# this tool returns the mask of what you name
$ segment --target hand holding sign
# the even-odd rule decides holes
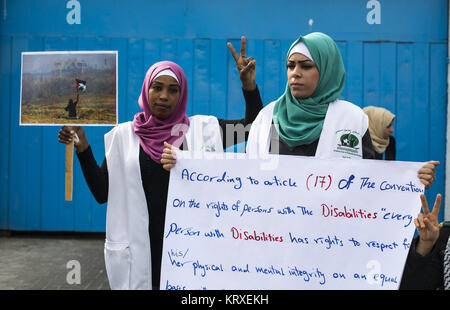
[[[172,145],[167,143],[168,142],[164,142],[165,147],[163,151],[161,161],[160,161],[163,166],[163,169],[169,171],[175,166],[176,162],[176,150],[180,150],[179,149]]]
[[[89,144],[84,131],[83,127],[79,126],[68,127],[63,125],[58,134],[58,140],[59,142],[67,145],[71,143],[74,143],[74,145],[77,150],[77,152],[82,152],[86,150],[88,148]]]
[[[418,176],[422,183],[425,185],[425,189],[429,189],[435,180],[435,171],[436,167],[441,163],[438,161],[429,161],[421,167],[418,171]]]

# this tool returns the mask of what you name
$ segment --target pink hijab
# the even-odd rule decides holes
[[[188,129],[189,123],[189,119],[186,113],[188,94],[187,83],[185,75],[181,67],[174,63],[169,61],[162,61],[154,64],[147,71],[143,84],[141,93],[138,102],[143,112],[137,113],[134,118],[133,123],[134,131],[140,140],[140,144],[145,152],[156,162],[160,163],[161,158],[164,147],[164,141],[177,147],[182,144],[184,135]],[[148,99],[148,93],[151,83],[158,73],[167,69],[171,70],[177,77],[180,87],[180,96],[176,107],[171,116],[167,119],[161,120],[153,116],[150,110]],[[175,125],[182,125],[179,131]],[[174,136],[172,133],[174,130]]]

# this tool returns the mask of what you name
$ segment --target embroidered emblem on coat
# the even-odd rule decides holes
[[[341,145],[339,146],[344,146],[354,148],[359,144],[359,140],[355,135],[348,133],[343,135],[340,138]]]
[[[357,131],[345,130],[340,130],[336,131],[336,147],[333,152],[342,153],[342,158],[348,158],[357,157],[361,158],[362,156],[360,148],[360,135]]]

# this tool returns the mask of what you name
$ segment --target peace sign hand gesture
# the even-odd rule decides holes
[[[416,227],[419,235],[419,241],[416,248],[416,252],[417,252],[423,256],[427,255],[432,249],[434,245],[439,237],[440,231],[438,220],[438,216],[441,202],[441,195],[439,194],[437,195],[432,211],[430,212],[427,201],[424,194],[421,194],[420,197],[422,204],[423,213],[420,213],[414,221]]]
[[[232,44],[228,41],[227,45],[231,52],[236,64],[239,74],[240,79],[244,90],[249,91],[256,89],[255,74],[256,76],[255,69],[256,62],[252,57],[246,58],[246,39],[243,35],[241,38],[241,44],[240,57],[236,52]]]

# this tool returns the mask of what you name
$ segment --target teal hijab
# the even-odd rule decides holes
[[[274,108],[273,117],[273,121],[280,137],[291,147],[309,144],[319,139],[323,126],[329,103],[339,98],[344,86],[345,80],[345,70],[340,52],[335,42],[328,36],[322,33],[316,32],[299,38],[292,44],[288,52],[287,57],[292,49],[297,43],[302,42],[306,45],[318,69],[320,75],[317,87],[313,93],[309,98],[300,99],[293,96],[289,87],[289,83],[287,83],[285,92],[277,101]]]

